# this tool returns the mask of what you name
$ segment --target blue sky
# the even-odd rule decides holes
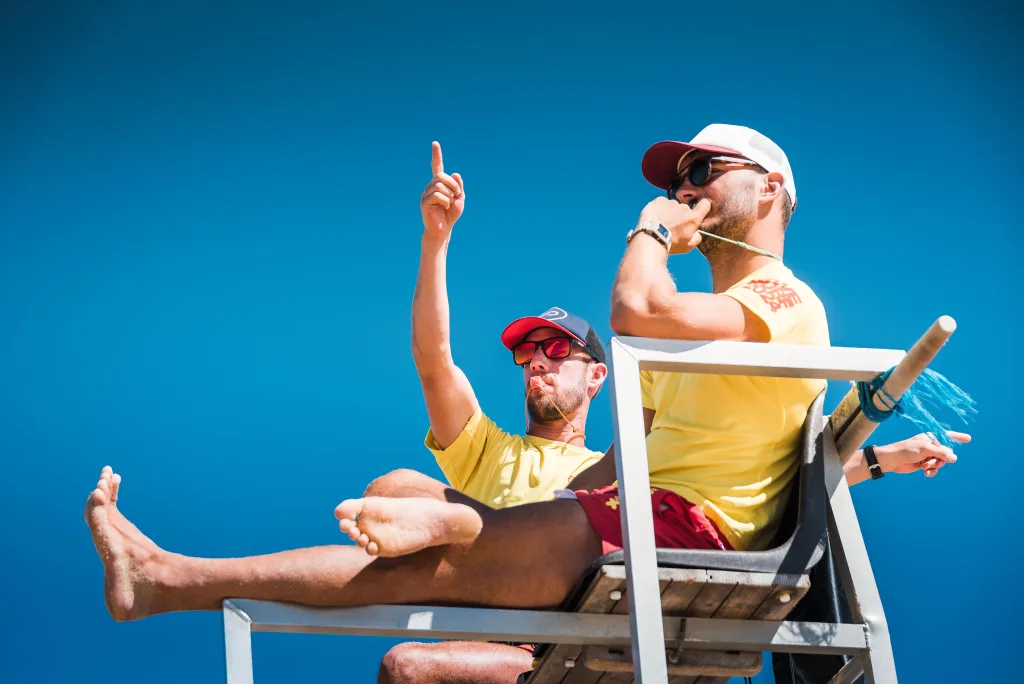
[[[6,682],[219,682],[223,677],[219,615],[182,613],[128,625],[114,625],[102,607],[101,570],[81,516],[84,499],[105,463],[124,473],[123,508],[158,544],[191,555],[236,556],[338,541],[332,508],[384,471],[405,466],[441,476],[421,441],[428,425],[409,351],[409,316],[421,230],[417,198],[429,175],[430,141],[442,141],[447,169],[464,175],[468,200],[449,255],[454,352],[490,415],[509,430],[521,429],[520,378],[497,337],[506,321],[559,304],[589,319],[607,341],[608,295],[627,232],[655,191],[639,176],[640,156],[657,139],[688,139],[710,121],[757,127],[788,151],[801,192],[788,237],[785,262],[815,289],[827,307],[834,345],[906,347],[940,314],[954,315],[961,327],[934,365],[980,402],[974,442],[938,478],[890,477],[855,488],[855,499],[887,613],[902,681],[1012,681],[1011,617],[1024,610],[1016,584],[1020,557],[1014,390],[1019,385],[1020,173],[1021,12],[1009,3],[733,3],[695,8],[641,3],[512,6],[237,2],[31,3],[4,7],[0,35],[0,456],[7,479],[0,573],[8,626],[2,644]],[[390,640],[256,635],[256,681],[369,682]],[[707,289],[707,264],[696,254],[671,260],[679,288]],[[612,438],[605,392],[587,428],[591,446],[602,450]],[[909,436],[911,429],[892,420],[877,432],[879,440]]]

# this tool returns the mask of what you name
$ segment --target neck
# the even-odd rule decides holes
[[[568,416],[569,422],[559,418],[550,422],[541,422],[530,419],[527,435],[544,439],[561,442],[580,447],[585,447],[585,440],[584,436],[587,414],[586,406],[582,406],[577,411]]]
[[[709,238],[708,243],[714,242],[713,250],[707,257],[711,268],[713,281],[713,292],[717,294],[722,293],[755,271],[775,261],[772,257],[765,256],[737,246]],[[783,256],[783,237],[775,230],[769,230],[764,221],[759,221],[751,227],[743,241],[750,245]]]

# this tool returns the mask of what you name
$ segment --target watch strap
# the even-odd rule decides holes
[[[864,456],[869,468],[872,479],[879,479],[885,476],[877,459],[874,446],[870,445],[866,445],[863,450]]]
[[[627,246],[635,236],[640,233],[647,233],[656,239],[665,247],[667,251],[671,250],[672,241],[670,232],[666,227],[659,223],[654,221],[644,221],[635,228],[629,231],[626,240]]]

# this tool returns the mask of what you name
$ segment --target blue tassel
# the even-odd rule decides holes
[[[951,448],[959,445],[946,434],[948,426],[936,419],[926,405],[950,408],[965,424],[977,414],[977,404],[969,395],[938,372],[926,369],[897,402],[881,387],[892,371],[891,369],[869,382],[856,382],[860,406],[864,416],[873,422],[880,423],[895,413],[900,415],[918,426],[923,431],[932,433],[940,443]],[[879,410],[871,399],[877,393],[888,410]]]

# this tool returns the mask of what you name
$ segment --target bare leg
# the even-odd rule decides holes
[[[378,684],[515,684],[519,675],[532,669],[532,655],[525,650],[509,645],[480,642],[459,642],[425,643],[410,642],[400,644],[390,650],[382,660],[378,676]]]
[[[341,531],[345,533],[371,556],[393,557],[405,555],[433,546],[470,543],[479,535],[482,525],[481,515],[470,506],[427,498],[398,498],[368,497],[343,501],[334,511]]]
[[[437,603],[525,608],[550,608],[562,603],[589,562],[601,555],[601,542],[578,501],[559,500],[483,512],[481,533],[471,545],[443,545],[398,558],[373,558],[357,547],[323,546],[241,559],[199,559],[168,553],[148,540],[120,514],[112,497],[112,474],[106,469],[88,500],[85,515],[105,571],[105,595],[109,612],[117,620],[133,620],[164,612],[195,610],[219,610],[223,599],[234,597],[338,607],[377,604]]]

